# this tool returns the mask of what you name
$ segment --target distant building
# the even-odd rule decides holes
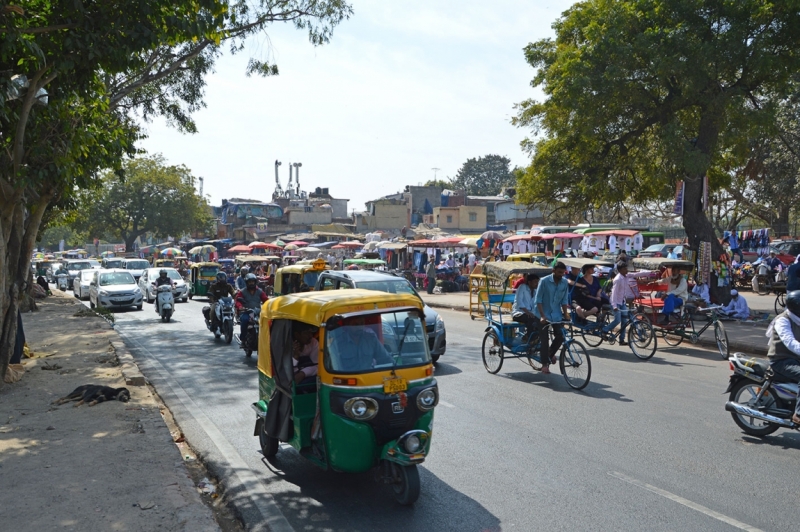
[[[530,208],[527,206],[516,204],[514,200],[505,200],[495,204],[495,223],[498,225],[504,225],[510,230],[521,230],[528,229],[533,225],[539,225],[544,224],[543,214],[539,208]]]
[[[355,214],[355,218],[356,232],[363,233],[379,230],[383,230],[392,233],[398,233],[404,227],[410,227],[410,214],[408,200],[403,194],[399,194],[403,199],[387,197],[367,202],[365,212]]]
[[[285,212],[280,205],[272,203],[266,203],[256,200],[237,198],[233,198],[229,200],[223,199],[221,207],[215,209],[215,214],[218,210],[219,216],[217,227],[217,237],[238,240],[249,240],[253,234],[260,230],[265,230],[271,222],[280,222]]]
[[[467,233],[474,232],[481,233],[487,229],[487,210],[485,206],[475,206],[461,205],[454,207],[439,207],[434,209],[433,216],[433,221],[440,229],[444,230],[459,231],[463,233]]]
[[[506,196],[466,196],[465,202],[464,204],[468,206],[482,206],[486,207],[486,213],[487,225],[495,225],[501,223],[496,220],[496,208],[497,204],[508,201],[510,199]]]

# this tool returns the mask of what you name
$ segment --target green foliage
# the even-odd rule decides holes
[[[531,128],[538,138],[524,140],[523,147],[532,154],[532,163],[519,183],[520,200],[527,203],[549,202],[565,210],[582,210],[591,207],[639,204],[672,196],[676,180],[685,179],[693,187],[688,190],[684,223],[708,225],[700,206],[699,178],[707,172],[714,190],[726,185],[729,175],[720,169],[725,155],[740,161],[747,152],[750,139],[774,132],[775,100],[787,92],[790,78],[800,67],[800,12],[796,1],[726,0],[590,0],[573,5],[554,25],[557,37],[532,43],[525,48],[526,61],[538,71],[532,83],[544,89],[545,101],[528,100],[519,104],[515,125]]]
[[[47,228],[41,233],[38,246],[53,251],[57,251],[61,240],[65,241],[66,249],[72,249],[81,248],[86,244],[87,240],[85,233],[75,231],[72,227],[63,225],[55,225]]]
[[[458,171],[451,187],[465,190],[468,195],[490,196],[499,194],[503,187],[514,186],[516,183],[516,179],[510,168],[510,159],[497,155],[487,155],[482,157],[468,159]]]
[[[424,186],[440,187],[444,189],[450,189],[454,188],[453,183],[448,180],[442,179],[432,179],[424,183]]]
[[[124,164],[124,180],[111,171],[102,175],[103,187],[97,190],[88,191],[81,196],[81,206],[75,226],[93,235],[110,234],[125,241],[129,252],[137,237],[149,232],[160,238],[171,236],[178,237],[197,228],[207,227],[210,216],[206,201],[195,192],[195,179],[186,166],[167,166],[161,156],[141,157]]]

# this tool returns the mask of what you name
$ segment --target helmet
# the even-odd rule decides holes
[[[787,293],[785,300],[786,308],[790,311],[797,316],[800,316],[800,290],[795,290]]]
[[[168,273],[166,269],[161,269],[159,272],[159,276],[161,277],[165,277],[169,274]]]
[[[216,276],[217,281],[227,281],[227,275],[223,272],[218,272]]]
[[[254,274],[250,273],[246,275],[245,280],[246,284],[248,288],[252,288],[256,286],[257,284],[257,278]]]

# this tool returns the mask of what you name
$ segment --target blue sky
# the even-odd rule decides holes
[[[281,159],[281,183],[286,186],[289,162],[302,162],[301,188],[328,187],[333,196],[350,199],[349,209],[363,210],[364,202],[431,179],[437,167],[439,177],[453,177],[466,159],[493,153],[508,156],[514,165],[526,165],[527,158],[518,145],[527,133],[510,125],[514,104],[538,94],[529,86],[534,73],[524,60],[522,48],[530,42],[553,35],[551,25],[573,1],[491,1],[457,0],[426,1],[353,0],[354,16],[336,29],[329,46],[311,47],[305,34],[285,24],[273,26],[267,35],[251,40],[246,51],[221,58],[207,83],[206,108],[195,115],[200,133],[184,136],[158,120],[146,126],[149,137],[140,144],[146,151],[162,153],[171,164],[186,164],[196,176],[205,177],[204,192],[216,206],[224,198],[240,196],[269,200],[274,189],[274,160]],[[277,61],[281,75],[269,78],[245,77],[244,68],[250,55]]]

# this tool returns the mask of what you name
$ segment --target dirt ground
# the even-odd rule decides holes
[[[68,294],[56,294],[39,303],[40,311],[23,315],[28,346],[34,351],[34,358],[25,359],[25,376],[17,383],[0,387],[0,480],[0,520],[5,530],[103,530],[126,531],[163,530],[210,531],[221,530],[211,509],[202,502],[196,478],[203,473],[188,448],[179,449],[174,442],[180,435],[170,431],[162,414],[163,406],[146,386],[129,386],[130,402],[111,401],[92,406],[73,407],[74,402],[55,407],[52,402],[84,384],[96,384],[117,387],[125,386],[116,355],[108,341],[119,338],[106,321],[87,312]],[[221,523],[225,530],[238,529],[238,523]]]

